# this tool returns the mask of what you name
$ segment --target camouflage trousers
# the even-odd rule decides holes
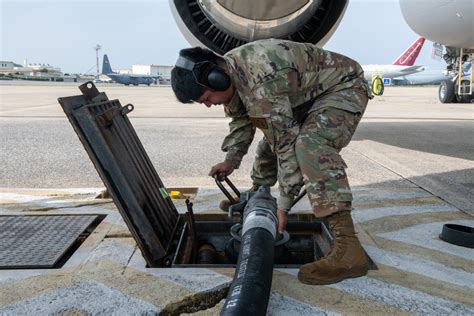
[[[335,95],[316,101],[314,108],[324,107],[321,109],[310,112],[300,127],[300,132],[295,143],[295,152],[298,165],[302,174],[305,187],[314,213],[316,217],[325,217],[339,211],[346,210],[351,210],[352,195],[348,180],[346,170],[347,166],[340,154],[341,149],[349,144],[363,113],[354,113],[343,109],[346,102],[362,102],[364,110],[368,100],[362,93],[350,100]],[[258,145],[251,175],[254,184],[272,186],[277,182],[277,156],[272,152],[271,147],[266,140],[262,139]]]

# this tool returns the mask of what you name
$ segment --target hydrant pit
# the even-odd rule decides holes
[[[171,264],[172,267],[231,267],[235,266],[239,254],[240,242],[230,234],[231,229],[237,222],[228,220],[225,215],[213,214],[195,214],[195,226],[197,233],[197,246],[194,246],[188,225],[184,225],[182,233],[179,239],[176,253]],[[304,216],[300,215],[290,215],[287,227],[290,239],[283,244],[275,246],[274,267],[285,268],[296,268],[304,264],[315,261],[327,254],[330,248],[331,237],[323,223],[319,221],[314,221],[314,217],[308,214]],[[204,256],[208,259],[213,258],[212,263],[208,260],[201,262],[197,259]]]

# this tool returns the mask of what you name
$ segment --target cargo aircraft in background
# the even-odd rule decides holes
[[[364,71],[364,75],[367,81],[371,82],[375,76],[383,78],[389,78],[391,79],[408,75],[420,72],[426,69],[424,66],[418,66],[414,64],[422,48],[426,38],[421,37],[416,40],[391,64],[369,65],[361,65]]]
[[[120,83],[126,85],[134,85],[136,86],[140,84],[144,84],[150,86],[150,84],[158,82],[157,81],[159,78],[147,75],[127,74],[122,74],[114,72],[111,67],[109,60],[106,54],[103,57],[102,75],[105,75],[115,82]]]

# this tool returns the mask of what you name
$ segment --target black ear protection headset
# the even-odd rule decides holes
[[[224,91],[228,89],[231,84],[231,80],[228,74],[214,62],[208,61],[195,62],[190,60],[185,57],[180,55],[177,61],[175,66],[188,70],[192,72],[195,79],[196,83],[208,89],[219,91]],[[196,73],[196,69],[197,69],[206,65],[208,65],[209,69],[206,73],[199,78]]]

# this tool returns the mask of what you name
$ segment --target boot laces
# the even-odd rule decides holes
[[[338,258],[344,255],[346,251],[345,247],[346,245],[342,242],[345,235],[341,233],[341,227],[337,227],[340,226],[335,222],[329,222],[329,228],[332,234],[333,238],[332,246],[330,251],[326,257],[327,258],[331,257],[332,258]]]

